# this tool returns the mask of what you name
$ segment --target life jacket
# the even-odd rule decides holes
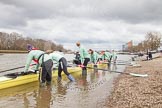
[[[33,60],[37,65],[39,63],[39,59],[37,59],[33,58]],[[38,48],[32,48],[32,50],[38,50]]]

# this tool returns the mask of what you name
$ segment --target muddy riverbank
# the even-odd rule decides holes
[[[113,91],[111,95],[107,100],[106,107],[111,108],[162,108],[162,62],[162,58],[158,58],[148,61],[140,61],[141,67],[127,67],[125,71],[126,72],[138,73],[143,74],[148,74],[148,77],[142,78],[144,77],[135,77],[128,75],[121,74],[114,82],[114,86]]]

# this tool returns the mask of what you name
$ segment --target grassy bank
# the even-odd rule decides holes
[[[29,53],[27,51],[17,50],[0,50],[0,53]]]

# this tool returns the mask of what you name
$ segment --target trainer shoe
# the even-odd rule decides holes
[[[47,85],[44,83],[40,83],[40,87],[45,87]]]
[[[60,81],[61,81],[62,78],[58,76],[57,80]]]
[[[46,83],[47,85],[51,85],[51,81],[47,81]]]
[[[67,76],[70,81],[75,81],[75,80],[71,74]]]

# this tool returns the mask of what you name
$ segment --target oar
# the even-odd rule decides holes
[[[128,65],[125,63],[111,63],[110,64],[120,65]],[[101,64],[109,64],[109,63],[109,62],[104,62]]]
[[[4,75],[5,76],[9,78],[17,78],[18,76],[22,76],[32,74],[36,74],[36,73],[32,71],[29,71],[24,74],[23,72],[12,73]]]
[[[67,65],[67,67],[77,67],[74,65]],[[56,67],[52,68],[52,70],[57,70],[58,68],[59,67]]]
[[[130,61],[116,61],[116,63],[130,63]],[[113,62],[112,61],[112,63],[113,63]]]
[[[147,77],[149,75],[145,74],[142,74],[130,73],[118,71],[109,71],[112,72],[118,73],[125,74],[138,77]],[[87,67],[88,68],[99,70],[108,71],[110,70],[105,69],[101,69],[99,68],[95,69],[97,68]]]
[[[25,66],[22,66],[14,68],[1,71],[0,72],[1,73],[8,71],[14,70],[22,68],[26,67]],[[30,66],[37,65],[35,64],[31,64]]]
[[[128,62],[130,61],[120,60],[115,60],[118,62]]]

